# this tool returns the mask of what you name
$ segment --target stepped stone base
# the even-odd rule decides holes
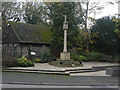
[[[63,60],[70,60],[70,53],[68,52],[62,52],[60,55],[60,59]]]

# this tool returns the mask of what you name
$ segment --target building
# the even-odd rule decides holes
[[[35,54],[36,57],[40,57],[40,52],[42,48],[42,46],[45,46],[49,48],[50,44],[51,34],[50,30],[50,26],[44,25],[34,25],[23,23],[18,23],[9,21],[8,23],[7,21],[6,27],[3,29],[2,34],[2,58],[13,58],[22,57],[20,56],[24,55],[28,57],[30,57],[32,53]]]

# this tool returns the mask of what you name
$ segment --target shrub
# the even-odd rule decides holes
[[[89,60],[91,61],[98,60],[99,60],[100,56],[105,55],[103,53],[93,52],[89,52],[87,53],[83,53],[82,55],[86,57],[88,61]]]
[[[53,60],[50,58],[50,52],[48,48],[44,46],[43,46],[41,51],[40,54],[40,62],[43,63],[47,63]]]
[[[21,58],[16,59],[18,60],[18,66],[23,67],[34,66],[34,64],[30,59],[29,61],[26,57],[25,59],[25,56],[24,56]]]
[[[55,56],[51,59],[54,61],[58,60],[57,59]]]
[[[120,63],[120,58],[117,56],[113,58],[113,62]]]
[[[88,59],[84,56],[80,55],[79,58],[80,59],[83,61],[86,61]]]
[[[85,61],[88,59],[84,56],[75,54],[71,54],[71,59],[74,59],[76,61],[80,61],[78,62]]]
[[[40,58],[35,58],[33,61],[33,62],[38,63],[40,63]]]

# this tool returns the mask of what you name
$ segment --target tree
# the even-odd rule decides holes
[[[116,56],[120,58],[120,18],[113,17],[112,20],[115,25],[115,29],[114,32],[116,33],[117,37],[118,45],[118,49],[115,51],[118,51],[118,54],[116,54]],[[117,55],[118,55],[118,56],[117,56]]]
[[[115,28],[114,32],[118,35],[118,38],[120,38],[120,18],[113,17],[113,21],[115,24]]]
[[[0,15],[2,13],[2,2],[0,2]],[[2,26],[2,17],[0,16],[0,29]]]
[[[94,38],[96,42],[95,47],[96,50],[107,53],[108,54],[115,54],[116,52],[114,51],[117,51],[119,49],[118,44],[118,38],[115,32],[114,33],[115,28],[115,24],[113,23],[112,18],[108,17],[104,17],[102,18],[101,18],[97,20],[96,19],[96,24],[97,25],[93,26],[92,33],[98,33],[98,37],[96,38]]]
[[[2,15],[1,13],[2,19],[2,28],[4,31],[7,26],[5,25],[7,25],[7,21],[12,21],[16,22],[20,21],[18,22],[22,21],[22,17],[24,13],[24,11],[23,7],[21,7],[23,3],[21,2],[2,2]]]
[[[91,31],[89,30],[92,30],[88,28],[88,19],[92,24],[92,21],[94,25],[95,19],[89,16],[92,12],[93,13],[95,14],[97,12],[101,11],[104,7],[104,5],[102,5],[101,6],[100,1],[96,2],[92,2],[89,0],[85,2],[78,2],[78,5],[81,11],[81,13],[83,17],[83,23],[81,24],[82,26],[82,28],[84,32],[84,36],[85,44],[84,42],[85,46],[85,51],[88,52],[89,52],[89,45],[91,41],[90,38],[92,37],[90,35]]]
[[[52,32],[52,36],[51,45],[55,48],[59,50],[62,50],[63,44],[63,31],[64,33],[63,29],[64,15],[67,15],[67,19],[69,26],[69,28],[67,32],[68,32],[68,48],[71,48],[76,47],[78,39],[78,23],[79,25],[82,21],[80,16],[79,16],[77,11],[76,10],[76,3],[74,2],[62,2],[60,3],[53,3],[47,4],[49,12],[48,15],[52,26],[51,30]]]
[[[5,2],[2,2],[2,21],[5,22],[9,20],[16,21],[20,21],[21,17],[22,11],[20,7],[21,3]],[[4,25],[4,24],[3,23],[3,25]]]
[[[29,2],[25,4],[25,10],[24,21],[25,19],[26,23],[35,24],[41,24],[46,23],[45,20],[46,18],[44,12],[45,14],[45,8],[43,4],[45,3],[39,2]]]
[[[20,3],[6,2],[2,2],[2,11],[1,9],[2,15],[1,13],[2,19],[2,35],[3,37],[7,37],[8,33],[4,30],[8,30],[4,28],[8,27],[7,26],[7,21],[10,21],[8,20],[16,22],[21,20],[23,12],[23,11],[20,7],[21,3],[19,2]]]

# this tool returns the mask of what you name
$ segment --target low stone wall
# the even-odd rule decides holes
[[[120,67],[116,67],[112,68],[108,68],[106,69],[106,73],[107,75],[116,76],[120,76]]]

